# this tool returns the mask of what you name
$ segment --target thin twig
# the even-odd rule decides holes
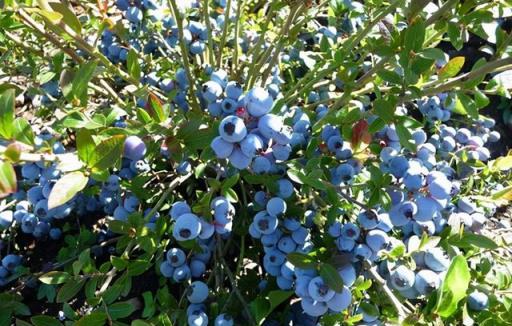
[[[385,280],[379,275],[375,266],[367,268],[367,270],[370,274],[371,278],[376,281],[383,290],[386,295],[390,300],[392,304],[395,308],[398,314],[399,322],[401,322],[412,312],[402,305],[398,298],[394,295],[390,288],[387,285]]]

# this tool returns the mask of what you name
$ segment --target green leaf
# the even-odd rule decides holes
[[[11,163],[7,162],[0,161],[0,198],[3,198],[17,191],[16,173]]]
[[[49,316],[41,315],[37,315],[39,316],[35,316],[30,319],[33,325],[36,326],[62,326],[62,324],[56,319]]]
[[[235,190],[231,188],[229,188],[222,191],[223,196],[225,196],[229,201],[233,203],[237,203],[239,199],[237,194]]]
[[[78,34],[81,34],[81,30],[82,28],[81,24],[79,20],[73,11],[66,5],[62,3],[58,2],[49,2],[49,4],[52,8],[55,11],[61,14],[62,16],[62,21]]]
[[[34,133],[32,129],[32,126],[28,123],[26,119],[20,117],[20,118],[15,119],[14,124],[13,136],[16,140],[26,144],[33,145],[34,145],[34,137],[35,139]]]
[[[318,263],[316,259],[308,255],[296,252],[291,253],[287,255],[287,260],[295,266],[299,268],[308,269],[315,269]]]
[[[101,171],[106,170],[110,168],[119,166],[124,148],[125,135],[115,135],[100,142],[98,146],[96,146],[94,154],[90,159],[89,165],[95,170]]]
[[[84,285],[86,281],[86,279],[78,278],[80,279],[71,279],[66,282],[60,289],[57,294],[56,302],[61,303],[67,302],[68,301],[74,297],[75,297],[82,288]]]
[[[166,120],[169,114],[169,111],[168,106],[164,106],[160,101],[154,94],[150,92],[148,96],[146,107],[150,116],[158,123],[162,122]]]
[[[471,277],[467,262],[464,256],[459,255],[453,259],[441,287],[438,291],[437,305],[435,309],[436,313],[442,317],[450,317],[457,309],[458,304],[466,295],[469,283]]]
[[[146,271],[151,266],[151,262],[143,260],[134,260],[129,263],[127,271],[128,272],[128,276],[136,276],[140,275]]]
[[[448,28],[447,33],[451,43],[457,50],[461,49],[463,45],[462,34],[462,28],[457,24],[453,22],[448,22]]]
[[[96,145],[92,137],[92,132],[87,129],[78,129],[76,136],[76,144],[78,155],[81,161],[86,163],[90,162],[90,161],[94,154],[93,155]]]
[[[66,282],[70,276],[69,274],[65,272],[55,271],[51,271],[39,277],[39,279],[42,283],[49,284],[60,284]]]
[[[504,200],[511,201],[512,199],[512,186],[510,186],[492,194],[491,198],[494,200]]]
[[[416,146],[412,139],[412,136],[409,129],[401,123],[396,123],[395,126],[400,142],[400,144],[410,151],[415,152],[416,150]]]
[[[145,318],[149,318],[153,316],[156,310],[156,300],[154,299],[151,291],[147,291],[142,294],[144,301],[144,309],[142,313],[142,317]]]
[[[474,101],[467,95],[462,92],[457,92],[457,100],[455,106],[456,106],[456,110],[461,110],[462,108],[463,113],[461,114],[467,114],[472,118],[476,120],[477,118],[478,120],[478,109]]]
[[[138,61],[138,57],[139,57],[136,51],[133,48],[129,50],[127,57],[127,66],[128,72],[134,79],[139,80],[141,76],[141,69]]]
[[[249,306],[256,322],[259,325],[261,325],[270,312],[270,305],[269,301],[264,298],[259,297],[252,301],[249,305]]]
[[[378,99],[374,101],[373,106],[375,112],[384,122],[389,123],[393,121],[396,107],[394,101],[390,101],[382,99]]]
[[[114,256],[112,256],[111,255],[110,260],[112,264],[117,270],[121,271],[127,267],[128,263],[128,261],[122,258]]]
[[[403,82],[403,78],[400,75],[393,71],[387,70],[381,70],[377,72],[377,75],[383,80],[390,83],[399,85]]]
[[[270,291],[268,295],[268,299],[270,303],[270,309],[269,313],[271,312],[278,306],[289,298],[294,292],[294,291],[274,290],[275,291]]]
[[[109,314],[113,320],[130,316],[136,309],[134,303],[129,301],[125,301],[127,302],[121,302],[115,303],[109,306],[108,308]]]
[[[453,58],[445,65],[438,71],[438,74],[441,79],[450,78],[456,76],[462,68],[465,62],[465,58],[463,56],[459,56]]]
[[[75,76],[73,80],[71,92],[75,98],[79,99],[82,106],[85,106],[87,102],[87,94],[88,84],[92,77],[97,66],[97,61],[89,61],[81,66]]]
[[[107,314],[104,312],[92,312],[92,313],[83,317],[79,320],[76,322],[76,326],[104,326],[107,318]]]
[[[469,248],[473,246],[484,249],[488,249],[493,250],[498,248],[498,245],[491,239],[483,235],[470,233],[465,233],[461,235],[457,234],[449,238],[448,241],[451,244],[461,248]]]
[[[9,139],[12,137],[14,130],[13,126],[15,115],[14,111],[15,105],[15,89],[7,89],[0,94],[0,137],[5,139]]]
[[[424,20],[418,19],[410,26],[406,29],[404,39],[404,47],[407,52],[413,51],[414,52],[418,52],[422,49],[425,38],[426,30],[426,26]]]
[[[239,178],[239,174],[237,173],[222,182],[222,184],[221,189],[225,189],[232,188],[238,182]]]
[[[336,292],[339,293],[343,290],[343,281],[341,277],[335,268],[331,265],[327,263],[322,263],[320,266],[319,273],[322,278],[327,285]]]
[[[56,207],[60,206],[66,203],[70,200],[87,185],[89,178],[79,171],[75,171],[77,172],[72,172],[65,175],[56,182],[50,193],[48,200],[48,209],[52,209]]]
[[[61,20],[64,17],[60,13],[48,10],[38,9],[33,9],[29,11],[31,11],[35,12],[43,17],[53,24],[58,24]]]

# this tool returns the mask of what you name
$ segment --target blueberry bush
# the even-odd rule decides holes
[[[512,73],[512,2],[508,0],[431,1],[421,0],[100,0],[94,1],[2,0],[0,9],[0,325],[37,326],[72,325],[217,325],[512,325],[512,219],[509,203],[512,199],[511,105]]]

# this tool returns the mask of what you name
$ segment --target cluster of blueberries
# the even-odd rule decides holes
[[[206,313],[205,314],[206,308],[205,301],[208,297],[208,288],[207,284],[201,281],[193,281],[186,291],[187,291],[187,298],[190,304],[187,309],[188,324],[196,326],[208,326],[208,317]],[[214,325],[217,326],[230,326],[234,325],[234,319],[229,315],[224,313],[219,315],[215,318]]]
[[[213,115],[222,114],[226,115],[221,121],[219,127],[219,136],[212,140],[211,147],[219,159],[228,159],[233,166],[242,170],[250,167],[252,171],[258,174],[267,173],[276,173],[279,169],[276,164],[288,160],[292,150],[291,145],[292,130],[289,126],[285,125],[282,116],[270,113],[273,103],[273,99],[270,93],[265,89],[258,87],[252,89],[244,95],[240,86],[235,83],[227,83],[225,90],[227,97],[220,101],[218,99],[223,90],[221,85],[214,80],[206,83],[203,89],[203,95],[210,103],[208,107],[210,112],[215,111]]]
[[[227,237],[231,234],[235,211],[234,206],[224,197],[217,197],[212,200],[210,207],[212,211],[213,218],[211,222],[192,213],[190,206],[185,201],[177,201],[171,207],[169,215],[174,224],[173,231],[173,238],[179,243],[183,241],[197,240],[200,251],[190,254],[190,258],[181,248],[173,247],[166,253],[166,259],[160,265],[160,271],[164,277],[171,278],[174,282],[181,283],[186,282],[193,278],[197,279],[202,277],[215,249],[216,241],[214,234],[218,234],[222,239]],[[208,318],[206,311],[206,306],[202,303],[208,298],[208,287],[203,281],[194,281],[187,291],[190,304],[187,311],[189,325],[208,325]],[[231,317],[225,314],[220,314],[215,321],[215,325],[234,325]]]

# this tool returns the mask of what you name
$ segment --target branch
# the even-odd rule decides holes
[[[234,276],[226,262],[223,256],[222,256],[218,258],[220,258],[222,266],[223,266],[226,273],[229,279],[232,284],[232,289],[244,308],[244,310],[248,318],[251,325],[257,325],[249,309],[249,306],[238,289],[236,285],[236,280]]]
[[[165,201],[172,191],[187,180],[191,175],[192,177],[192,173],[183,176],[181,176],[175,179],[170,183],[168,188],[162,194],[159,199],[154,206],[146,215],[144,218],[145,222],[149,222],[149,221],[154,214],[162,207],[165,202]]]
[[[189,94],[193,109],[200,110],[200,107],[196,97],[195,88],[195,83],[192,77],[191,71],[188,59],[188,50],[185,43],[184,39],[184,35],[183,20],[180,13],[174,0],[168,0],[171,10],[176,20],[176,23],[178,27],[178,31],[179,43],[182,54],[182,62],[190,85]]]
[[[376,281],[383,290],[386,295],[390,300],[392,304],[395,308],[398,314],[399,322],[402,322],[407,316],[407,315],[411,314],[411,311],[401,304],[401,303],[398,299],[387,285],[385,280],[379,275],[376,269],[376,266],[371,267],[366,265],[367,270],[370,274],[371,278]]]

